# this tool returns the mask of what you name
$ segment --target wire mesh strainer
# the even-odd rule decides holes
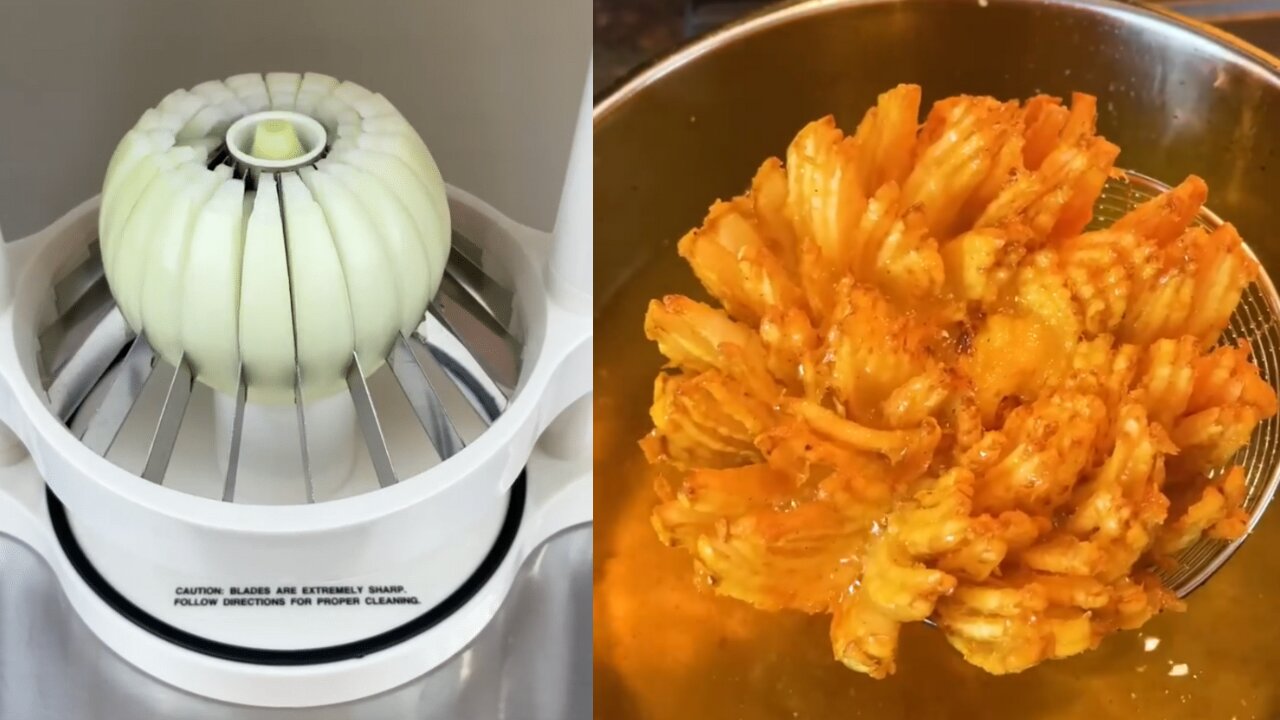
[[[1217,540],[1205,537],[1179,554],[1177,566],[1160,570],[1161,580],[1181,597],[1185,597],[1205,582],[1230,558],[1258,523],[1276,491],[1280,478],[1280,421],[1274,415],[1258,425],[1247,445],[1230,462],[1245,468],[1247,491],[1244,507],[1251,517],[1245,536],[1233,541]],[[1219,340],[1219,345],[1233,345],[1242,339],[1248,340],[1252,348],[1252,357],[1263,378],[1275,388],[1280,380],[1280,297],[1263,267],[1257,281],[1246,288],[1227,328]],[[1096,205],[1091,229],[1108,226],[1138,205],[1169,189],[1168,185],[1139,173],[1127,172],[1127,180],[1108,180]],[[1193,224],[1211,230],[1223,224],[1224,220],[1206,208],[1202,208]],[[1257,256],[1245,245],[1246,252],[1257,262]]]

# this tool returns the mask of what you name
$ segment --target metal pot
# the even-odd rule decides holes
[[[878,682],[845,671],[831,659],[824,618],[767,614],[693,589],[688,555],[661,547],[647,526],[653,491],[634,442],[647,430],[650,383],[662,360],[643,338],[642,317],[647,299],[669,292],[696,292],[696,283],[674,252],[674,240],[700,220],[711,201],[741,193],[761,159],[781,154],[798,127],[829,112],[849,131],[880,92],[902,81],[922,84],[926,101],[963,92],[1011,98],[1082,91],[1099,96],[1100,132],[1123,148],[1118,165],[1172,183],[1194,172],[1209,181],[1211,209],[1237,226],[1273,276],[1280,268],[1280,60],[1219,31],[1156,9],[1118,2],[1074,0],[812,0],[775,8],[710,36],[645,69],[598,102],[595,111],[595,304],[601,342],[596,345],[596,708],[603,718],[884,718],[1273,717],[1280,709],[1272,665],[1280,658],[1280,630],[1269,612],[1280,592],[1280,519],[1273,512],[1232,562],[1191,598],[1189,612],[1159,617],[1140,632],[1164,641],[1149,653],[1136,632],[1113,636],[1094,652],[1000,679],[966,665],[935,631],[915,627],[906,633],[897,676]],[[1168,670],[1187,662],[1191,675],[1170,678]]]

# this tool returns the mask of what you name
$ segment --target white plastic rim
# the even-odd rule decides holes
[[[320,122],[311,117],[295,111],[273,110],[249,114],[234,122],[226,132],[227,148],[231,155],[244,164],[265,171],[281,171],[312,164],[324,150],[327,142],[327,132]],[[303,148],[303,154],[291,159],[273,160],[254,156],[251,151],[257,126],[269,120],[284,120],[292,125]]]
[[[37,357],[38,318],[47,307],[56,273],[85,252],[95,233],[97,198],[87,201],[45,230],[7,247],[15,284],[13,301],[0,317],[0,416],[29,450],[40,472],[76,521],[78,531],[114,538],[121,546],[146,548],[147,558],[161,568],[231,567],[251,557],[261,573],[295,577],[353,577],[368,573],[373,566],[405,563],[450,540],[448,532],[494,507],[524,466],[536,438],[565,407],[591,391],[591,317],[563,309],[546,291],[542,275],[549,249],[548,235],[514,223],[475,197],[451,187],[448,195],[455,228],[484,248],[483,270],[514,288],[518,315],[523,321],[525,348],[521,377],[508,407],[486,432],[446,462],[376,492],[311,505],[245,506],[188,495],[153,484],[116,466],[82,445],[48,409],[40,384]],[[377,548],[376,554],[352,552],[351,548]]]

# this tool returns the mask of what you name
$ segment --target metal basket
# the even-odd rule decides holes
[[[1186,597],[1220,569],[1251,533],[1271,501],[1280,482],[1280,418],[1273,416],[1258,425],[1247,445],[1230,462],[1245,468],[1247,489],[1244,505],[1251,517],[1246,534],[1233,542],[1204,538],[1177,555],[1178,565],[1160,571],[1161,580],[1180,597]],[[1264,379],[1275,388],[1280,382],[1280,297],[1264,269],[1255,283],[1248,286],[1219,341],[1220,345],[1233,345],[1241,339],[1247,339],[1252,347],[1252,356]],[[1108,226],[1138,205],[1168,190],[1169,186],[1139,173],[1127,172],[1127,180],[1108,180],[1096,205],[1091,229]],[[1224,224],[1222,218],[1203,207],[1193,224],[1212,230]],[[1257,256],[1245,245],[1245,251],[1257,262]]]

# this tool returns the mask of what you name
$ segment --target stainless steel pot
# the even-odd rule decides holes
[[[849,130],[880,92],[902,81],[922,84],[927,101],[962,92],[1011,97],[1084,91],[1099,96],[1100,131],[1122,147],[1119,165],[1169,182],[1194,172],[1209,181],[1211,209],[1236,224],[1273,276],[1280,265],[1280,61],[1230,36],[1160,10],[1117,2],[1073,0],[917,0],[913,2],[814,0],[777,7],[708,37],[641,72],[598,102],[595,113],[596,323],[604,339],[596,345],[596,708],[601,717],[1028,718],[1270,718],[1280,714],[1280,685],[1273,678],[1280,651],[1280,631],[1270,611],[1280,597],[1280,521],[1273,512],[1230,564],[1192,597],[1188,613],[1161,617],[1142,630],[1164,641],[1149,653],[1135,632],[1109,638],[1098,651],[999,679],[967,666],[930,630],[909,631],[896,677],[871,681],[836,667],[826,643],[825,619],[761,613],[693,591],[687,555],[661,548],[647,527],[652,492],[634,441],[648,429],[649,382],[662,361],[642,337],[641,320],[648,297],[697,287],[674,253],[673,240],[699,221],[711,201],[741,192],[761,159],[780,154],[801,124],[830,112]],[[1187,662],[1191,675],[1170,678],[1168,669]]]

